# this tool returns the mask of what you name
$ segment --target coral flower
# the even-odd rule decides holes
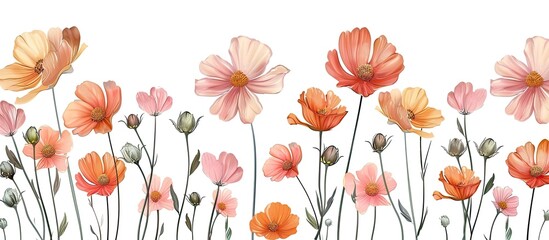
[[[207,152],[202,154],[202,167],[203,171],[208,178],[215,184],[219,186],[223,186],[231,183],[238,182],[242,177],[243,172],[242,168],[238,166],[238,161],[235,156],[231,153],[221,152],[219,156],[219,160],[217,160],[213,154]]]
[[[442,170],[439,175],[439,179],[443,184],[446,191],[450,196],[443,195],[438,191],[433,192],[433,197],[437,200],[443,199],[462,200],[469,199],[477,190],[480,184],[480,180],[476,175],[475,177],[473,171],[464,166],[462,167],[461,172],[457,167],[449,166],[444,169],[444,175]]]
[[[531,188],[537,188],[549,183],[549,140],[545,139],[540,142],[535,157],[534,155],[535,147],[531,142],[527,142],[524,146],[517,147],[515,152],[510,153],[506,161],[511,176],[522,180]]]
[[[161,180],[159,176],[153,175],[150,188],[149,195],[148,206],[149,212],[144,213],[148,215],[151,211],[152,212],[163,209],[169,210],[173,210],[174,208],[172,199],[170,199],[170,188],[172,184],[172,179],[169,177],[164,178],[161,185]],[[146,199],[142,199],[138,206],[138,211],[141,212],[144,204]],[[143,190],[146,194],[147,191],[147,187],[145,183],[143,186]]]
[[[81,136],[86,136],[93,130],[97,133],[107,133],[112,131],[112,118],[115,113],[117,113],[121,105],[121,88],[113,81],[104,82],[104,86],[106,94],[106,102],[102,89],[95,83],[88,81],[86,81],[77,86],[75,94],[81,100],[76,100],[69,104],[64,113],[63,116],[64,123],[67,128],[74,128],[72,133]]]
[[[235,217],[236,215],[236,209],[238,205],[238,202],[236,198],[231,197],[231,190],[227,189],[223,189],[220,193],[219,197],[217,198],[216,207],[216,211],[220,214],[226,217]],[[216,199],[217,194],[217,190],[214,190],[213,195],[213,199]]]
[[[107,152],[103,155],[102,160],[100,157],[95,151],[89,153],[83,158],[79,160],[79,166],[81,173],[75,175],[77,188],[87,193],[87,197],[96,194],[103,196],[110,196],[117,186],[117,181],[116,170],[118,171],[118,183],[122,182],[125,176],[126,167],[122,160],[116,160],[116,169],[114,164],[113,158],[111,154]]]
[[[70,69],[72,62],[78,58],[87,45],[80,46],[80,34],[76,27],[71,28],[66,28],[62,31],[58,28],[53,28],[48,31],[48,35],[41,31],[37,30],[30,32],[23,33],[16,38],[13,53],[17,62],[0,69],[0,86],[6,90],[19,91],[33,89],[24,96],[16,99],[16,103],[25,103],[33,99],[39,92],[53,88],[56,84],[61,74]]]
[[[549,89],[549,61],[546,60],[549,56],[549,39],[541,37],[535,37],[527,39],[524,52],[526,59],[526,64],[509,55],[502,58],[495,66],[495,72],[503,77],[491,81],[490,93],[495,96],[510,97],[515,96],[505,109],[506,113],[510,115],[513,114],[515,118],[520,121],[525,121],[534,113],[537,123],[545,123],[549,122],[549,100],[547,96]]]
[[[519,200],[517,196],[512,196],[512,189],[509,187],[502,188],[500,187],[496,187],[491,191],[493,191],[494,201],[492,201],[497,210],[502,213],[506,216],[516,216],[517,214],[517,208],[519,204]]]
[[[280,239],[285,239],[294,234],[297,233],[297,227],[299,224],[299,217],[296,215],[291,213],[291,209],[288,205],[277,202],[274,202],[267,205],[264,211],[255,214],[249,224],[251,232],[256,234],[256,236],[265,238],[269,240]]]
[[[383,175],[377,176],[377,166],[372,163],[367,163],[361,170],[356,172],[357,180],[352,173],[346,173],[344,177],[344,186],[347,194],[352,195],[356,192],[356,198],[355,207],[359,213],[364,214],[367,210],[369,206],[379,206],[390,205],[383,195],[388,195],[383,180]],[[392,178],[392,174],[388,172],[384,172],[389,192],[395,189],[397,184],[395,180]]]
[[[306,93],[302,92],[298,101],[301,104],[303,116],[306,122],[300,121],[295,114],[292,113],[287,116],[288,123],[292,125],[301,125],[306,126],[315,131],[326,131],[330,130],[339,124],[348,112],[345,106],[339,106],[341,99],[330,90],[325,96],[322,90],[313,87],[308,89]]]
[[[351,32],[347,31],[340,34],[339,41],[339,52],[342,61],[348,71],[344,70],[338,57],[338,53],[335,49],[328,52],[328,61],[325,65],[327,72],[338,81],[337,87],[350,87],[353,91],[366,97],[374,93],[377,89],[394,84],[398,80],[399,74],[404,70],[403,60],[402,56],[396,52],[396,48],[390,43],[388,43],[386,37],[382,35],[374,41],[373,50],[371,50],[371,37],[367,28],[355,28]]]
[[[289,149],[283,145],[277,144],[270,148],[270,153],[271,157],[264,163],[263,170],[265,177],[270,177],[272,181],[281,181],[285,177],[290,178],[295,177],[299,174],[297,166],[301,162],[302,156],[302,151],[300,145],[294,142],[289,144]]]
[[[26,117],[23,109],[16,109],[15,106],[5,101],[0,101],[0,134],[8,137],[13,136],[22,125],[25,121]]]
[[[33,157],[38,160],[37,169],[56,167],[58,171],[65,172],[68,166],[67,157],[67,153],[71,150],[73,142],[70,133],[65,129],[59,137],[59,131],[54,130],[48,126],[42,126],[40,129],[40,141],[35,145],[33,154],[33,144],[27,144],[23,149],[23,153],[27,156],[32,158]]]
[[[202,96],[220,96],[209,109],[212,114],[218,114],[221,120],[228,121],[232,119],[238,111],[242,123],[252,123],[256,115],[261,112],[262,106],[257,98],[256,94],[273,94],[282,91],[284,76],[290,71],[282,65],[277,65],[264,74],[267,65],[271,56],[271,49],[266,45],[254,39],[242,36],[232,39],[229,51],[232,64],[215,55],[211,55],[206,59],[200,63],[200,72],[207,77],[195,81],[195,94]]]
[[[472,83],[468,82],[460,82],[455,86],[454,91],[449,92],[447,97],[447,101],[450,106],[458,111],[463,115],[467,115],[481,108],[483,105],[487,95],[487,91],[482,88],[473,91]]]
[[[136,97],[138,104],[141,109],[147,113],[152,116],[157,116],[171,108],[173,102],[172,97],[168,96],[166,91],[162,88],[158,88],[152,87],[150,90],[150,95],[144,92],[138,92]]]

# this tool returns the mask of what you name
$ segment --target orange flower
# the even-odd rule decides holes
[[[112,131],[112,117],[120,109],[121,101],[121,88],[113,81],[104,82],[104,86],[106,94],[106,102],[102,89],[95,83],[86,81],[76,87],[75,95],[81,100],[76,100],[69,104],[64,113],[63,116],[64,123],[67,128],[74,128],[72,133],[81,136],[86,136],[93,130],[97,133],[106,133]]]
[[[288,205],[277,202],[274,202],[267,205],[264,212],[262,212],[255,214],[249,224],[251,232],[256,234],[259,237],[263,237],[269,240],[277,239],[281,238],[284,239],[296,233],[297,233],[297,227],[299,223],[299,218],[296,214],[291,214],[291,210]]]
[[[480,184],[480,180],[476,175],[475,177],[473,171],[464,166],[462,167],[461,172],[457,167],[449,166],[444,169],[444,176],[442,170],[439,175],[439,179],[443,184],[446,191],[450,196],[443,195],[438,191],[433,192],[433,197],[437,200],[443,199],[462,200],[469,199],[477,190]]]
[[[302,113],[304,118],[307,123],[300,121],[294,113],[289,114],[287,118],[290,125],[294,125],[298,124],[306,126],[315,131],[327,131],[338,125],[347,113],[345,106],[338,106],[341,100],[330,90],[325,96],[322,90],[313,87],[308,89],[306,93],[302,92],[298,101],[302,107]]]
[[[106,152],[101,160],[100,156],[94,151],[89,153],[83,158],[79,160],[79,166],[81,173],[76,174],[76,185],[78,189],[87,192],[87,197],[96,194],[103,196],[109,196],[113,192],[117,185],[117,179],[113,158],[111,154]],[[118,182],[120,183],[124,179],[126,168],[123,161],[116,159],[116,167],[118,171]]]
[[[539,144],[534,161],[534,155],[535,147],[531,142],[527,142],[524,146],[517,147],[516,152],[509,153],[506,163],[509,169],[510,175],[523,181],[531,188],[537,188],[549,183],[549,140],[543,139]]]

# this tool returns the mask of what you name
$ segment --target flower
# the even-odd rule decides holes
[[[497,211],[502,213],[506,216],[516,216],[517,214],[517,209],[519,202],[519,200],[517,196],[512,196],[512,189],[509,187],[502,188],[500,187],[495,187],[493,190],[494,201],[492,201],[497,210]]]
[[[449,155],[453,157],[460,157],[465,153],[466,149],[461,139],[455,138],[454,138],[450,140],[448,144],[448,148],[447,148],[443,146],[442,147],[447,153]]]
[[[289,144],[289,149],[283,145],[277,144],[270,148],[269,154],[271,155],[265,163],[263,167],[263,172],[265,177],[270,177],[271,181],[275,181],[279,182],[285,177],[290,178],[298,176],[299,172],[297,166],[301,162],[302,156],[302,151],[300,145],[294,142]]]
[[[383,195],[388,195],[383,180],[383,175],[377,176],[377,166],[372,163],[367,163],[362,169],[356,172],[357,180],[352,173],[346,173],[344,177],[344,185],[346,193],[352,196],[356,193],[355,200],[355,207],[360,214],[364,214],[367,210],[369,206],[379,206],[390,205]],[[390,172],[384,172],[387,185],[389,192],[395,189],[397,184]]]
[[[187,200],[191,205],[195,207],[200,205],[201,202],[203,197],[201,197],[197,192],[193,192],[187,196]]]
[[[5,101],[0,101],[0,134],[8,137],[13,136],[22,125],[25,121],[26,117],[23,109],[16,109],[15,106]]]
[[[143,114],[139,117],[135,114],[131,114],[127,116],[125,121],[123,120],[119,120],[119,122],[123,122],[127,127],[129,129],[137,129],[141,123],[142,122]]]
[[[546,60],[549,53],[549,39],[541,37],[535,37],[526,39],[526,44],[524,52],[526,59],[526,64],[518,60],[513,56],[507,55],[495,64],[495,71],[502,77],[491,81],[490,88],[491,94],[495,96],[508,97],[515,96],[508,105],[505,110],[508,115],[513,114],[516,120],[525,121],[534,113],[537,123],[545,123],[549,122],[549,115],[548,111],[549,105],[549,100],[547,96],[549,88],[549,64]]]
[[[378,37],[374,42],[371,58],[370,59],[371,43],[371,37],[367,28],[355,28],[351,32],[347,31],[340,34],[339,41],[339,51],[342,61],[349,72],[343,69],[340,63],[337,50],[332,50],[328,52],[328,61],[325,65],[327,72],[338,81],[337,87],[350,87],[353,91],[366,97],[374,93],[377,89],[394,84],[398,80],[399,74],[404,70],[403,60],[402,56],[396,52],[396,48],[390,43],[388,43],[385,36]]]
[[[508,156],[506,163],[509,169],[510,176],[523,180],[530,188],[537,188],[549,183],[549,140],[543,139],[539,144],[535,157],[534,155],[535,147],[531,142],[527,142],[524,146],[517,147],[515,152],[511,152]]]
[[[199,122],[202,117],[197,118],[196,120],[193,114],[187,111],[184,112],[179,114],[178,118],[176,122],[170,119],[170,120],[176,129],[178,131],[187,135],[193,132],[194,132],[197,127]]]
[[[88,135],[93,130],[97,133],[107,133],[112,131],[112,116],[120,110],[121,100],[121,88],[113,81],[108,81],[103,83],[106,95],[106,103],[103,91],[96,83],[86,81],[76,87],[75,95],[81,100],[76,100],[70,103],[63,114],[64,125],[68,128],[74,128],[71,133],[76,134],[82,137]]]
[[[8,224],[6,219],[4,218],[0,218],[0,229],[4,229],[3,230],[7,227]]]
[[[133,163],[138,164],[141,159],[142,155],[142,149],[139,147],[137,147],[129,143],[127,143],[122,147],[121,152],[123,157],[121,158],[128,163]]]
[[[4,178],[7,178],[13,180],[13,177],[16,171],[13,165],[7,161],[2,161],[0,164],[0,176]]]
[[[68,42],[72,49],[72,54],[71,63],[75,61],[87,47],[86,43],[80,44],[80,38],[81,38],[79,30],[77,27],[73,26],[74,27],[63,29],[63,39]]]
[[[487,159],[492,157],[499,153],[498,151],[502,146],[498,147],[495,141],[491,138],[485,138],[481,143],[480,145],[477,145],[475,141],[475,145],[479,154],[479,155]]]
[[[150,90],[150,95],[145,92],[138,92],[136,97],[138,104],[141,109],[147,113],[152,116],[157,116],[171,108],[173,100],[172,97],[168,96],[166,91],[162,88],[158,88],[152,87]]]
[[[219,116],[221,120],[228,121],[232,119],[238,111],[240,118],[243,123],[252,123],[256,115],[260,113],[262,108],[256,94],[273,94],[282,91],[284,76],[290,71],[284,66],[278,65],[269,70],[266,74],[261,75],[265,70],[271,56],[271,49],[266,45],[256,40],[243,36],[232,38],[229,53],[232,63],[227,62],[217,55],[211,55],[200,63],[199,70],[207,77],[195,80],[195,94],[202,96],[220,96],[213,104],[210,108],[210,112]]]
[[[325,96],[322,90],[313,87],[308,89],[306,93],[302,92],[298,101],[301,104],[303,117],[307,123],[300,121],[295,114],[292,113],[288,115],[287,120],[290,125],[297,125],[297,124],[309,127],[312,131],[326,131],[330,130],[339,124],[348,112],[345,106],[338,106],[341,99],[330,90]]]
[[[338,162],[342,156],[339,156],[339,149],[336,147],[332,145],[328,146],[330,147],[325,148],[323,152],[322,153],[320,161],[327,166],[332,166]]]
[[[441,225],[445,228],[450,224],[450,220],[448,216],[444,215],[440,217]]]
[[[28,144],[35,145],[40,141],[40,133],[36,128],[35,126],[30,126],[32,127],[29,127],[23,137]]]
[[[238,166],[238,161],[235,156],[231,153],[221,152],[219,156],[219,160],[217,160],[213,154],[207,152],[202,154],[202,168],[205,175],[215,184],[219,186],[223,186],[231,183],[238,182],[242,177],[243,172],[242,168]]]
[[[372,139],[372,142],[368,142],[374,152],[380,153],[382,152],[387,148],[391,141],[391,137],[388,137],[388,138],[384,135],[380,133],[376,133]]]
[[[59,137],[59,132],[54,130],[48,126],[42,126],[40,129],[40,141],[34,146],[31,144],[26,144],[23,149],[23,153],[27,156],[33,158],[38,161],[37,165],[37,169],[49,168],[56,167],[57,170],[61,172],[65,172],[68,166],[67,157],[67,153],[71,150],[73,142],[70,133],[65,129]]]
[[[444,169],[444,175],[442,170],[439,175],[439,179],[443,184],[446,191],[450,196],[442,195],[438,190],[433,193],[434,200],[446,199],[459,200],[464,200],[470,198],[477,190],[480,184],[480,180],[476,175],[475,177],[473,171],[464,166],[461,168],[461,172],[457,167],[449,166]]]
[[[447,101],[450,106],[458,111],[463,115],[467,115],[481,108],[483,105],[487,95],[486,89],[481,88],[473,91],[472,83],[468,82],[460,82],[455,86],[454,91],[449,92],[447,97]]]
[[[153,175],[149,191],[148,208],[149,211],[144,213],[147,215],[151,212],[163,209],[174,210],[173,201],[170,197],[170,188],[172,185],[172,179],[169,177],[164,178],[161,185],[161,180],[159,176]],[[138,206],[138,211],[141,212],[144,204],[146,199],[142,199]],[[147,194],[147,185],[143,183],[143,192]]]
[[[330,219],[326,219],[325,221],[325,225],[328,227],[330,227],[332,224],[332,220]]]
[[[114,164],[112,155],[110,153],[106,152],[101,159],[99,155],[94,151],[89,153],[83,158],[79,160],[79,166],[81,173],[75,175],[77,188],[87,193],[87,197],[96,194],[103,196],[109,196],[117,186],[117,181],[116,170],[118,173],[118,184],[124,180],[126,168],[122,160],[116,160],[116,169]]]
[[[4,193],[2,201],[6,206],[12,208],[16,208],[18,204],[21,200],[21,196],[17,190],[12,188],[7,188]]]
[[[264,212],[260,212],[254,215],[249,224],[251,232],[256,234],[256,236],[265,238],[269,240],[280,239],[285,239],[294,234],[297,233],[297,227],[299,224],[299,217],[296,215],[291,213],[291,209],[288,205],[277,202],[272,202],[266,206]]]
[[[236,198],[231,197],[231,190],[227,189],[223,189],[220,193],[219,197],[217,197],[216,207],[215,208],[217,212],[223,216],[228,217],[235,217],[236,215],[236,209],[238,205],[238,202]],[[217,193],[216,189],[215,191],[214,189],[213,195],[213,199],[216,199]]]

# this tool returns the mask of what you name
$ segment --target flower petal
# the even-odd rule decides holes
[[[271,69],[265,74],[255,79],[250,80],[246,86],[249,90],[255,93],[264,94],[271,94],[278,93],[282,90],[283,86],[283,81],[285,76],[289,71],[289,69],[281,65],[277,65]]]
[[[250,92],[247,88],[244,87],[239,90],[238,104],[239,114],[240,118],[243,123],[252,123],[256,115],[262,112],[262,106],[257,97],[254,93]]]
[[[229,51],[233,65],[235,70],[239,70],[243,72],[249,79],[254,79],[264,72],[267,65],[271,56],[271,49],[266,45],[254,39],[243,36],[241,36],[232,39]]]

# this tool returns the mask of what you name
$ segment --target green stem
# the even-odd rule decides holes
[[[217,185],[217,190],[216,195],[212,209],[209,223],[208,232],[208,240],[212,240],[211,239],[213,228],[212,224],[214,213],[216,208],[217,202],[219,195],[220,187],[221,186]]]
[[[445,231],[445,234],[446,240],[448,240],[448,234],[447,227],[444,227]]]
[[[158,240],[159,230],[159,223],[160,221],[159,210],[157,210],[157,222],[156,227],[155,240]]]
[[[322,226],[323,218],[326,213],[325,204],[323,204],[323,200],[321,184],[321,170],[322,160],[321,162],[322,156],[322,131],[319,131],[319,145],[318,149],[319,153],[318,164],[318,190],[320,201],[320,203],[324,205],[323,206],[319,206],[320,210],[320,222],[318,230],[315,237],[315,240],[320,238],[321,239],[320,235],[322,228]]]
[[[540,230],[538,236],[538,240],[540,240],[541,235],[542,231],[543,228],[546,221],[543,221],[542,226],[541,224]]]
[[[327,206],[327,192],[326,187],[327,183],[327,179],[328,165],[325,165],[324,178],[324,184],[323,182],[324,186],[323,185],[324,189],[324,204],[323,202],[325,209]]]
[[[137,129],[134,129],[135,132],[147,156],[149,163],[150,168],[151,166],[151,174],[148,182],[147,180],[143,171],[140,165],[138,163],[137,165],[140,170],[142,174],[147,188],[145,198],[147,200],[149,197],[150,189],[150,185],[147,183],[151,181],[152,181],[153,163],[153,159],[151,159],[150,155]],[[140,216],[137,239],[138,240],[140,239],[140,233],[141,225],[143,217],[145,210],[145,206],[148,213],[149,209],[149,205],[148,202],[149,201],[145,201]],[[144,237],[147,229],[145,228],[143,234],[143,239]],[[148,223],[148,216],[146,222]],[[147,226],[148,224],[145,225]]]
[[[462,166],[461,165],[459,156],[456,156],[456,158],[460,171],[462,168]]]
[[[410,177],[409,168],[409,164],[407,150],[407,146],[406,133],[404,133],[404,139],[405,153],[406,165],[407,179],[408,185],[408,189],[410,204],[412,219],[413,224],[414,228],[414,233],[416,240],[418,239],[417,232],[416,222],[415,218],[413,201],[411,187]]]
[[[494,225],[498,216],[499,216],[500,212],[501,211],[497,210],[497,214],[495,216],[490,229],[489,240],[493,239],[492,238],[492,233]],[[472,237],[472,234],[471,235]]]
[[[467,218],[468,213],[466,212],[468,212],[465,206],[464,200],[461,200],[463,212],[464,219],[463,230],[463,238],[461,239],[465,240],[466,238],[466,230],[467,222],[468,216]]]
[[[151,170],[148,182],[151,183],[154,171],[154,167],[155,167],[157,161],[156,154],[156,150],[157,130],[157,118],[158,117],[154,116],[154,120],[153,139],[153,147],[152,160],[148,154],[148,152],[145,147],[147,157],[148,155]],[[145,224],[143,232],[142,239],[144,240],[146,231],[147,231],[149,221],[149,217],[148,215],[145,221]],[[147,188],[147,197],[150,192],[150,190],[151,184],[150,184],[149,184]],[[148,200],[146,204],[147,208],[146,211],[149,215],[149,210],[150,204],[148,204]],[[141,142],[142,142],[140,137],[138,136],[139,138]]]
[[[535,192],[535,188],[532,188],[532,193],[530,205],[529,212],[528,222],[527,226],[526,235],[527,233],[526,237],[526,240],[529,240],[529,236],[531,217],[532,208],[534,197]]]
[[[359,213],[360,212],[356,211],[356,223],[355,236],[355,240],[358,240],[359,224]]]
[[[252,212],[252,218],[255,214],[256,199],[257,171],[257,149],[256,144],[255,133],[253,125],[253,123],[250,123],[251,130],[252,134],[253,147],[254,161],[254,172],[253,189],[253,193]],[[251,235],[251,239],[253,240],[255,237],[254,233],[252,231]]]
[[[378,207],[374,206],[374,218],[372,230],[371,236],[371,240],[375,239],[374,238],[374,236],[376,225],[377,208]]]
[[[4,238],[4,240],[7,240],[5,230],[6,229],[2,229]]]
[[[106,201],[106,205],[107,217],[107,230],[106,232],[107,240],[110,238],[110,216],[109,205],[109,201],[108,196],[105,197]]]
[[[146,206],[147,207],[147,211],[148,213],[148,208],[149,190],[149,185],[147,181],[146,177],[142,168],[139,164],[136,164],[138,167],[143,178],[147,189],[143,206],[141,210],[141,212],[138,227],[137,236],[137,240],[139,240],[140,239],[141,225],[145,210]],[[145,234],[146,230],[146,228],[144,232],[143,234]]]
[[[187,195],[188,187],[189,183],[190,171],[190,163],[191,165],[190,158],[190,154],[189,145],[188,134],[185,134],[185,138],[187,154],[187,172],[185,188],[183,197],[183,201],[182,201],[178,216],[178,219],[176,227],[176,240],[179,239],[179,228],[182,214],[184,205],[185,204],[185,200],[184,200]]]
[[[317,225],[317,226],[320,224],[323,224],[318,222],[317,214],[315,210],[314,206],[309,195],[299,177],[300,176],[296,176],[297,179],[306,195],[312,209]]]
[[[16,213],[19,226],[19,230],[20,240],[22,239],[22,230],[20,218],[18,211],[16,207],[14,207],[14,209]]]
[[[194,222],[195,218],[196,206],[194,206],[193,210],[193,214],[191,222],[191,232],[192,240],[194,240]]]
[[[463,115],[464,127],[463,125],[464,131],[464,135],[466,142],[466,146],[470,162],[470,166],[472,171],[474,171],[474,167],[472,158],[472,154],[470,148],[470,147],[467,130],[467,126],[466,117],[468,115]],[[468,199],[468,207],[469,211],[468,212],[468,216],[471,216],[472,214],[472,207],[470,207],[472,197]],[[470,221],[469,224],[471,224]],[[461,170],[461,167],[460,168]],[[470,228],[471,230],[471,227]]]
[[[121,199],[120,201],[121,196],[120,195],[119,178],[118,174],[117,161],[115,156],[111,138],[110,133],[111,132],[106,133],[108,134],[109,143],[112,155],[113,161],[114,166],[115,170],[117,185],[116,187],[117,191],[117,216],[116,225],[115,240],[117,239],[119,230],[120,216],[120,205]]]
[[[60,239],[59,232],[58,216],[57,213],[56,203],[53,191],[53,187],[51,179],[51,172],[49,168],[48,169],[48,176],[52,201],[54,209],[54,213],[56,225],[56,227],[58,235],[58,239]]]
[[[39,231],[36,227],[34,223],[32,221],[29,215],[26,205],[25,200],[19,187],[17,183],[12,179],[11,179],[14,184],[15,185],[18,192],[21,197],[24,209],[28,220],[31,225],[41,240],[42,239],[43,239],[42,235],[40,235]],[[43,216],[42,208],[39,208]]]
[[[401,239],[404,240],[404,236],[403,227],[402,221],[398,212],[393,201],[388,188],[384,170],[383,163],[382,159],[381,152],[378,152],[379,160],[380,160],[380,164],[384,186],[388,196],[389,200],[397,218],[398,219],[401,233]]]
[[[90,196],[90,203],[92,210],[93,213],[96,221],[97,226],[98,224],[98,228],[99,236],[100,240],[102,240],[102,231],[101,226],[98,219],[97,214],[93,206],[93,196],[94,195]]]
[[[349,156],[347,160],[347,162],[345,174],[348,173],[351,159],[355,140],[358,125],[361,111],[361,107],[363,99],[363,95],[360,95],[360,99],[359,102],[357,115],[353,132],[350,148]],[[341,193],[340,201],[339,204],[339,208],[337,224],[337,240],[341,239],[340,238],[341,215],[343,203],[343,201],[345,194],[345,187],[343,187]]]
[[[486,177],[486,167],[487,159],[485,156],[484,160],[483,175],[482,183],[482,187],[481,196],[478,209],[476,215],[471,231],[471,236],[472,236],[478,219],[482,204],[486,185],[485,183]]]
[[[44,214],[46,221],[50,238],[51,240],[52,238],[52,233],[50,225],[49,220],[41,192],[40,186],[37,173],[36,160],[36,149],[34,144],[33,146],[33,163],[35,176],[37,189],[40,201],[44,210]],[[17,152],[17,148],[16,146],[16,150]]]

